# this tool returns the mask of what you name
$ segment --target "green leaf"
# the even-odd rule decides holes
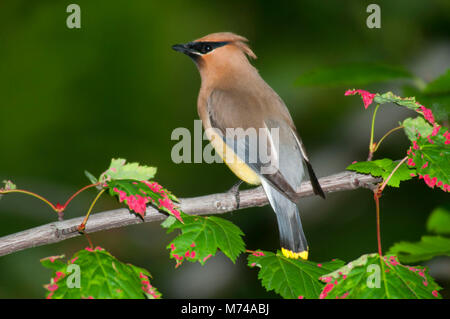
[[[92,184],[96,184],[98,181],[96,177],[91,174],[91,173],[86,170],[84,172],[85,175],[89,180]]]
[[[138,163],[126,163],[126,159],[122,159],[112,159],[110,166],[107,171],[106,171],[100,176],[99,180],[103,182],[113,180],[117,180],[130,179],[139,181],[148,180],[154,177],[156,173],[157,169],[154,167],[142,166]]]
[[[412,145],[407,152],[408,158],[407,165],[415,168],[418,175],[429,187],[434,188],[435,186],[447,192],[450,191],[450,137],[448,140],[445,134],[450,134],[447,128],[443,127],[436,127],[437,131],[427,136],[416,134],[417,138],[415,141],[413,136],[408,135],[408,136],[412,142]],[[406,129],[413,131],[413,127],[409,127]]]
[[[434,209],[429,218],[427,222],[427,231],[442,235],[450,235],[450,212],[446,209],[442,207],[437,207],[439,208]]]
[[[388,81],[389,80],[410,78],[413,76],[402,67],[372,63],[354,63],[350,64],[345,64],[324,68],[320,68],[304,73],[296,80],[295,84],[306,87],[326,87],[349,86],[365,85],[371,83]]]
[[[446,69],[448,70],[443,74],[429,83],[427,85],[424,89],[423,92],[426,94],[435,94],[450,93],[450,69]]]
[[[56,271],[57,270],[61,269],[65,264],[61,259],[62,259],[66,256],[64,255],[59,255],[55,256],[52,256],[46,257],[40,260],[41,264],[45,267]]]
[[[321,280],[326,283],[319,297],[325,299],[347,298],[356,299],[432,299],[441,298],[437,291],[441,289],[433,280],[426,270],[402,265],[397,261],[395,256],[386,256],[381,259],[378,254],[371,254],[369,255],[364,255],[333,272],[321,277]]]
[[[390,159],[382,159],[373,161],[357,162],[350,165],[345,169],[367,174],[377,177],[382,177],[384,180],[387,179],[398,163],[393,161]],[[409,168],[405,165],[402,164],[393,175],[387,184],[389,186],[395,187],[399,187],[400,182],[408,180],[412,178],[411,174],[415,174],[415,170]]]
[[[427,136],[432,134],[433,130],[433,128],[423,117],[419,116],[415,118],[408,118],[404,120],[402,124],[404,127],[405,134],[406,134],[408,138],[412,141],[416,140],[419,136],[419,134],[423,136]]]
[[[245,250],[245,246],[242,239],[243,233],[236,225],[225,219],[213,216],[204,217],[200,216],[192,216],[182,213],[182,218],[184,223],[172,220],[161,225],[167,228],[168,233],[180,228],[181,232],[167,247],[170,251],[170,257],[177,261],[177,267],[185,260],[192,262],[198,261],[203,265],[208,258],[215,255],[218,248],[234,263],[239,254]]]
[[[287,258],[279,251],[275,254],[271,252],[263,251],[257,251],[248,256],[248,265],[251,267],[256,267],[260,268],[258,276],[267,291],[273,290],[285,299],[310,298],[318,298],[320,292],[325,285],[318,278],[342,266],[344,262],[337,260],[319,264],[311,261],[300,259],[293,259]]]
[[[387,92],[382,94],[377,93],[375,96],[373,101],[378,104],[393,103],[399,106],[403,106],[409,109],[416,111],[420,106],[416,101],[415,97],[406,97],[404,98],[396,95],[391,92]]]
[[[423,236],[420,242],[407,242],[405,241],[394,244],[390,249],[388,254],[397,255],[401,262],[410,263],[415,263],[421,261],[425,261],[433,258],[437,256],[450,256],[450,239],[438,236]]]
[[[151,276],[146,270],[127,263],[122,263],[102,248],[98,247],[94,249],[87,248],[77,252],[69,261],[64,262],[60,259],[64,256],[58,256],[48,257],[41,260],[42,265],[53,270],[52,277],[49,284],[44,287],[48,290],[46,296],[49,299],[84,299],[88,298],[101,299],[142,299],[146,298],[153,299],[160,298],[161,294],[156,289],[150,285],[149,279]]]
[[[109,189],[109,194],[112,196],[117,196],[120,202],[124,202],[130,209],[138,214],[143,218],[146,211],[147,204],[151,204],[155,207],[168,213],[174,216],[181,221],[180,210],[175,205],[173,201],[177,198],[156,182],[143,180],[144,181],[128,180],[122,180],[111,180],[104,185],[104,188]]]

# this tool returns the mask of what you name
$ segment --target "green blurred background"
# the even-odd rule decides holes
[[[66,24],[68,1],[0,1],[0,180],[11,179],[20,187],[38,192],[55,202],[64,202],[74,191],[89,183],[82,171],[88,170],[97,176],[107,168],[112,157],[120,157],[159,167],[156,180],[180,197],[189,197],[227,191],[237,180],[224,164],[174,164],[171,160],[171,131],[179,126],[193,130],[200,79],[194,64],[186,57],[171,50],[171,44],[189,41],[212,32],[231,31],[248,37],[258,59],[253,62],[263,77],[282,97],[289,108],[319,176],[326,176],[341,171],[354,160],[366,160],[371,112],[364,111],[360,98],[344,96],[345,87],[329,89],[300,88],[293,84],[299,75],[314,68],[340,63],[377,62],[403,66],[426,81],[432,80],[450,66],[450,2],[446,0],[420,1],[377,1],[381,8],[382,29],[366,28],[366,7],[373,1],[194,1],[80,1],[82,29],[67,29]],[[172,237],[155,223],[128,227],[92,234],[93,243],[106,248],[119,259],[148,269],[154,277],[152,283],[168,298],[210,298],[279,297],[262,289],[255,270],[248,269],[244,255],[234,265],[220,253],[203,266],[187,263],[176,270],[165,247]],[[338,258],[349,261],[365,253],[376,251],[375,209],[371,193],[367,190],[333,193],[324,201],[319,198],[308,198],[301,202],[302,218],[311,249],[310,258],[316,262]],[[448,194],[430,189],[422,182],[403,182],[401,189],[386,189],[381,203],[383,248],[387,250],[393,243],[402,240],[417,241],[425,232],[425,222],[433,207],[448,204]],[[42,286],[49,282],[50,272],[39,265],[39,259],[51,255],[65,254],[69,256],[87,245],[86,238],[79,237],[56,244],[25,250],[0,258],[0,298],[43,298],[45,291]],[[45,205],[32,198],[16,194],[5,196],[0,202],[0,237],[53,221],[57,218]],[[224,216],[243,228],[247,249],[276,250],[279,244],[275,216],[269,207],[242,210]],[[402,158],[408,143],[403,133],[396,133],[382,146],[376,157]],[[378,114],[377,138],[409,113],[393,106],[387,106]],[[449,258],[443,258],[426,263],[441,286],[449,287]],[[91,191],[83,194],[66,210],[66,218],[84,215],[95,194]],[[360,87],[376,92],[392,90],[400,95],[401,83],[393,83]],[[96,211],[122,207],[114,199],[104,196],[96,207]],[[447,287],[442,294],[449,297]]]

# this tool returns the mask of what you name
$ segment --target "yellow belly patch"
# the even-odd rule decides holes
[[[296,253],[293,252],[293,251],[283,248],[281,248],[283,255],[288,258],[296,259],[300,258],[306,260],[308,259],[308,251],[304,251]]]
[[[212,145],[224,162],[237,177],[246,182],[253,185],[260,185],[261,183],[260,177],[243,161],[237,156],[234,152],[223,140],[218,134],[214,132],[210,132],[208,137]]]

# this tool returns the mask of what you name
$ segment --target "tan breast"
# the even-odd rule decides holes
[[[237,156],[234,152],[223,140],[221,136],[211,130],[207,130],[207,135],[212,145],[216,151],[222,159],[236,176],[247,183],[254,185],[260,185],[261,183],[260,177],[244,162]]]

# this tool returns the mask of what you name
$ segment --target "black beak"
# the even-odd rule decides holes
[[[177,44],[172,46],[172,49],[179,52],[183,53],[187,55],[195,61],[199,58],[199,54],[195,53],[193,49],[191,48],[186,44]]]
[[[187,54],[191,53],[191,49],[190,51],[187,46],[184,44],[176,44],[172,46],[172,49],[179,52],[186,54]]]

